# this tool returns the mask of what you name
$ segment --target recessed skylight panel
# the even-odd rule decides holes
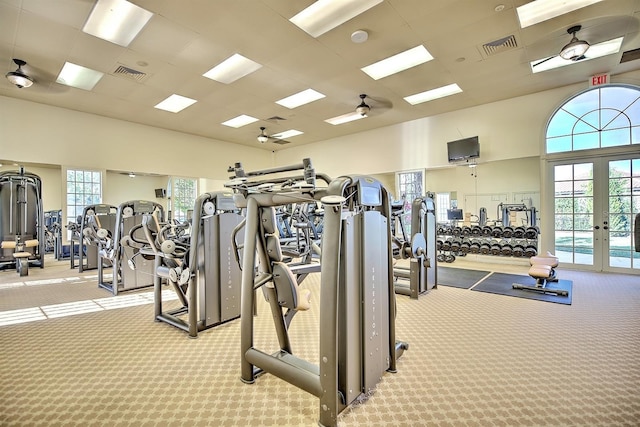
[[[290,96],[277,101],[276,103],[290,109],[306,104],[325,97],[325,95],[316,91],[312,89],[307,89]]]
[[[235,128],[239,128],[246,125],[253,123],[259,120],[259,119],[246,115],[242,114],[244,115],[241,115],[226,121],[222,123],[223,125]]]
[[[293,129],[279,133],[275,134],[271,136],[272,138],[281,139],[285,139],[300,135],[304,133],[300,131]]]
[[[325,33],[357,16],[382,2],[382,0],[317,0],[308,7],[300,12],[290,19],[291,22],[313,37],[316,38]]]
[[[377,80],[427,62],[433,59],[433,57],[422,44],[411,49],[397,54],[360,69],[375,80]]]
[[[441,98],[462,92],[462,90],[456,83],[437,88],[420,93],[405,97],[403,99],[412,105],[415,105],[433,100]]]
[[[175,113],[179,112],[197,102],[196,100],[190,98],[175,94],[173,94],[153,107],[155,108]]]
[[[521,29],[556,17],[576,10],[602,1],[603,0],[535,0],[521,6],[516,9],[520,21]]]
[[[204,74],[203,76],[221,83],[229,84],[261,68],[262,65],[241,55],[236,53]]]
[[[368,117],[367,115],[363,115],[354,111],[349,113],[338,116],[324,120],[328,123],[334,125],[338,125],[362,119]]]
[[[125,0],[98,0],[96,3],[83,28],[83,32],[90,34],[97,37],[124,47],[128,46],[144,27],[154,14],[144,9]]]
[[[91,91],[104,75],[104,73],[94,70],[75,64],[68,62],[66,62],[58,76],[55,82],[65,85]]]

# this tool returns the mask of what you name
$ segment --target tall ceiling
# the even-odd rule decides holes
[[[122,47],[82,32],[95,0],[0,0],[0,60],[5,73],[16,70],[12,57],[28,62],[22,70],[37,82],[31,87],[19,89],[3,78],[0,84],[0,95],[51,105],[234,143],[274,150],[318,141],[581,82],[598,73],[618,74],[640,69],[639,59],[620,63],[623,52],[640,48],[640,0],[607,0],[522,29],[515,10],[528,0],[387,0],[315,39],[291,23],[288,19],[314,2],[310,0],[130,0],[155,15],[128,47]],[[571,38],[566,29],[579,23],[583,27],[578,36],[592,44],[625,36],[619,53],[533,74],[529,62],[557,54]],[[361,71],[361,67],[421,44],[427,48],[434,60],[376,81]],[[261,69],[230,84],[219,83],[201,75],[236,52],[263,65]],[[92,91],[76,89],[54,82],[66,61],[106,73]],[[412,107],[403,97],[456,82],[464,92]],[[371,114],[366,119],[335,126],[323,120],[355,110],[362,93],[370,95]],[[280,106],[274,102],[309,87],[324,94],[325,98],[294,109]],[[170,113],[153,107],[173,93],[195,99],[199,102],[178,113]],[[268,135],[294,128],[305,133],[289,139],[290,145],[260,144],[255,140],[263,125]],[[237,129],[220,124],[243,113],[261,119],[257,122]],[[140,79],[114,72],[120,65],[146,74]],[[351,42],[352,32],[365,29],[369,39],[363,43]],[[513,43],[492,48],[484,46],[513,35]]]

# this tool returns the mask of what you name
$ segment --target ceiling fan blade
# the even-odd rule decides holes
[[[535,64],[533,64],[533,67],[535,67],[544,63],[548,61],[557,57],[559,55],[554,55],[542,60]]]

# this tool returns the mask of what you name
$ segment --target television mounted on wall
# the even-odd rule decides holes
[[[477,158],[480,156],[480,149],[478,136],[447,142],[448,162],[457,162],[468,159]]]

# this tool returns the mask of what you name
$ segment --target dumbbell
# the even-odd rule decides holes
[[[488,237],[492,235],[492,227],[490,226],[484,226],[483,228],[482,226],[482,230],[481,234],[486,237]]]
[[[525,252],[524,253],[525,257],[529,257],[529,258],[537,255],[537,248],[534,246],[530,245],[525,248]]]
[[[445,234],[445,227],[442,225],[438,225],[436,230],[438,235],[442,235]]]
[[[539,229],[537,227],[533,226],[534,227],[528,227],[525,232],[525,237],[528,239],[535,239],[537,238],[539,233]]]
[[[451,242],[450,240],[446,240],[442,242],[442,245],[441,250],[445,251],[449,251],[451,248]]]
[[[506,242],[501,244],[501,255],[506,256],[511,256],[513,251],[513,250],[512,246],[508,243],[507,244]]]
[[[442,249],[443,241],[439,239],[438,239],[436,243],[436,248],[437,250],[441,250]]]
[[[501,247],[499,244],[495,243],[491,245],[490,250],[491,255],[500,255],[501,253]]]
[[[463,226],[462,229],[461,235],[466,237],[467,236],[471,235],[471,227],[467,226]]]
[[[439,253],[436,258],[438,262],[445,262],[445,255],[443,253]]]
[[[451,263],[455,261],[455,256],[451,254],[446,254],[445,257],[444,261],[448,263]]]
[[[491,251],[491,246],[487,243],[482,243],[480,246],[480,253],[484,255],[486,255],[490,253]]]
[[[458,252],[459,251],[461,246],[461,242],[458,240],[454,240],[452,242],[451,241],[450,250],[454,252]]]
[[[460,251],[464,254],[469,253],[470,251],[470,242],[468,241],[463,241],[460,245]]]
[[[502,237],[506,238],[510,238],[512,237],[514,233],[514,229],[512,227],[508,226],[507,226],[502,229]]]
[[[476,241],[472,241],[470,245],[470,253],[474,254],[478,254],[480,251],[480,243]]]
[[[458,226],[457,226],[453,228],[452,233],[455,236],[459,236],[461,234],[462,230],[462,228]]]
[[[495,237],[496,238],[500,238],[503,236],[502,231],[503,233],[502,227],[498,226],[494,226],[491,231],[491,236]]]
[[[474,236],[480,236],[482,233],[482,227],[478,226],[473,226],[471,229],[471,235]]]
[[[520,226],[519,226],[515,228],[513,232],[513,237],[516,238],[523,238],[525,234],[526,231],[524,227]]]
[[[513,248],[512,252],[512,256],[517,257],[522,257],[524,254],[525,247],[520,244],[516,244]]]

